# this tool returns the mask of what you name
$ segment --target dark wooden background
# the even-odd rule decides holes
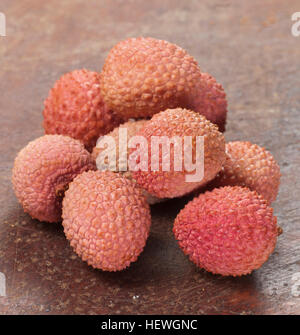
[[[100,314],[140,313],[197,314],[300,314],[300,298],[299,294],[300,282],[295,279],[300,272],[300,171],[300,116],[300,70],[300,39],[291,35],[291,14],[300,10],[299,0],[239,1],[220,0],[186,1],[178,0],[124,1],[110,0],[102,1],[56,0],[52,1],[28,0],[1,0],[0,11],[7,15],[7,37],[0,37],[0,271],[6,275],[6,297],[0,297],[0,314],[75,314],[79,313]],[[183,47],[197,59],[203,71],[213,74],[224,86],[229,99],[229,115],[226,136],[226,140],[248,140],[264,146],[272,152],[280,164],[282,172],[281,187],[274,209],[284,233],[280,237],[275,251],[266,264],[251,275],[238,278],[227,278],[213,275],[197,269],[182,253],[174,240],[171,229],[174,218],[185,203],[185,199],[171,201],[152,207],[153,225],[147,246],[137,262],[121,273],[106,273],[91,269],[74,254],[65,238],[60,224],[39,223],[25,214],[15,198],[10,181],[13,162],[17,152],[31,140],[43,134],[42,123],[43,101],[54,81],[67,71],[82,67],[100,71],[107,53],[114,44],[125,38],[140,35],[166,39]]]

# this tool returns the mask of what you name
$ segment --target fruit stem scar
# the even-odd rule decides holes
[[[63,198],[66,191],[68,190],[69,186],[68,184],[61,184],[57,186],[56,189],[55,193],[57,197],[59,197],[61,199]]]

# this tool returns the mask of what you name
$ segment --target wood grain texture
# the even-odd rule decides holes
[[[300,74],[299,69],[300,39],[291,35],[291,14],[300,10],[298,0],[241,1],[217,0],[190,1],[172,0],[133,1],[108,0],[104,1],[55,0],[47,2],[36,0],[1,0],[0,10],[7,15],[7,37],[0,37],[0,154],[0,271],[6,275],[6,297],[0,297],[0,314],[75,314],[79,313],[98,314],[106,313],[113,314],[159,313],[168,314],[300,314],[299,281],[296,274],[300,272],[300,168]],[[10,181],[13,162],[17,152],[31,140],[43,134],[42,123],[43,101],[54,81],[67,71],[82,67],[99,71],[110,48],[123,38],[142,35],[165,39],[180,45],[197,59],[203,71],[211,73],[223,84],[229,99],[229,113],[226,140],[248,140],[263,146],[270,150],[278,161],[282,171],[281,188],[273,209],[284,232],[280,237],[275,251],[266,264],[251,275],[240,278],[222,278],[197,269],[181,252],[171,232],[173,220],[187,199],[169,201],[152,207],[153,225],[146,249],[135,264],[122,273],[106,273],[91,269],[74,254],[65,238],[60,224],[39,223],[25,214],[15,198]]]

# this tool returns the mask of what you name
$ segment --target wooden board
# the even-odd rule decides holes
[[[242,1],[205,0],[201,1],[162,0],[142,1],[88,1],[55,0],[47,2],[36,0],[1,0],[0,11],[5,13],[7,21],[7,37],[0,37],[0,153],[0,271],[6,278],[6,297],[0,297],[0,314],[74,314],[78,313],[99,314],[141,313],[188,314],[300,314],[299,282],[296,278],[300,271],[300,171],[300,98],[300,38],[291,35],[291,14],[300,10],[298,0]],[[273,207],[284,232],[280,237],[274,253],[263,267],[248,276],[237,278],[227,278],[213,275],[197,269],[182,253],[172,235],[173,220],[187,199],[174,200],[152,207],[153,223],[148,244],[137,262],[121,273],[106,273],[91,269],[74,254],[65,238],[60,224],[39,223],[25,214],[16,199],[11,186],[11,170],[16,153],[31,140],[43,134],[42,123],[43,101],[54,81],[67,71],[82,67],[100,71],[109,49],[123,38],[141,35],[165,39],[186,48],[198,61],[203,71],[211,73],[222,83],[228,95],[229,113],[226,135],[227,140],[248,140],[264,146],[272,152],[281,166],[282,174],[280,193]]]

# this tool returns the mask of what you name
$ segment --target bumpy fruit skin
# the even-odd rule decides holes
[[[145,188],[149,193],[160,198],[166,197],[169,198],[178,197],[188,193],[212,180],[221,169],[225,159],[225,142],[223,134],[218,131],[217,126],[208,121],[204,116],[189,110],[179,108],[175,109],[169,109],[163,112],[154,115],[138,133],[139,136],[143,136],[147,141],[148,145],[148,152],[146,151],[139,153],[141,157],[136,159],[137,163],[146,159],[145,155],[148,155],[148,171],[133,171],[133,177],[141,187]],[[163,136],[170,139],[176,136],[180,138],[183,144],[185,141],[184,137],[189,136],[192,140],[192,149],[193,162],[195,162],[196,155],[196,151],[200,151],[201,147],[196,146],[196,137],[204,136],[204,177],[200,180],[191,182],[186,180],[187,175],[196,173],[187,171],[184,146],[182,146],[182,157],[183,167],[181,171],[176,171],[173,157],[176,161],[181,157],[176,157],[174,145],[171,145],[170,156],[170,171],[164,171],[162,167],[163,157],[163,153],[161,149],[158,156],[151,147],[151,139],[155,136]],[[151,168],[152,154],[155,161],[159,161],[159,170],[153,172]],[[130,158],[134,160],[134,152]]]
[[[12,175],[12,181],[15,193],[25,212],[32,217],[41,221],[54,222],[61,221],[61,204],[63,195],[65,190],[76,175],[91,169],[96,169],[95,163],[90,154],[84,147],[81,142],[66,136],[58,135],[46,135],[31,142],[19,152],[15,160]]]
[[[210,187],[231,186],[245,186],[262,195],[269,204],[276,200],[280,183],[280,168],[271,153],[258,145],[247,142],[235,141],[237,142],[230,142],[226,144],[226,160],[222,169],[216,179],[212,181]]]
[[[108,171],[104,172],[96,171],[90,171],[80,175],[71,183],[63,201],[63,224],[65,234],[75,252],[85,261],[94,268],[101,269],[105,271],[116,271],[123,270],[136,260],[142,251],[148,238],[151,221],[149,206],[136,184],[119,174]]]
[[[64,75],[55,83],[54,87],[50,90],[48,98],[44,102],[45,107],[43,112],[44,120],[43,126],[46,134],[58,134],[67,135],[83,142],[88,150],[91,150],[96,143],[99,136],[107,133],[120,124],[122,120],[117,114],[107,108],[103,101],[100,88],[100,74],[83,69],[73,71]]]
[[[139,37],[140,38],[130,38],[119,43],[109,52],[102,70],[101,77],[101,89],[105,103],[113,110],[127,118],[134,117],[148,117],[163,110],[180,106],[185,107],[186,102],[186,98],[193,90],[196,84],[201,79],[201,73],[197,63],[187,52],[178,46],[163,40]]]
[[[202,73],[201,79],[197,83],[193,91],[188,97],[188,108],[193,110],[205,116],[211,122],[218,125],[219,131],[224,132],[225,128],[227,113],[227,101],[225,92],[221,84],[218,83],[215,78],[210,75],[206,73]]]
[[[120,151],[119,142],[119,130],[126,128],[127,130],[127,140],[129,141],[132,137],[137,135],[138,131],[146,124],[147,120],[141,120],[135,121],[131,120],[123,124],[116,128],[111,132],[106,135],[111,137],[115,140],[116,146],[115,150],[116,154],[116,170],[114,165],[109,164],[109,170],[115,172],[119,172],[127,178],[136,182],[133,178],[131,171],[128,170],[128,166],[127,164],[128,160],[128,153],[127,155],[127,161],[122,155],[119,163],[119,149]],[[105,161],[103,163],[101,159],[97,159],[98,155],[107,149],[103,141],[106,137],[101,137],[92,151],[92,157],[96,160],[97,168],[101,171],[107,170],[107,164],[112,162]],[[151,205],[164,201],[163,200],[152,195],[143,189],[142,188],[143,193],[146,198],[148,203]],[[127,147],[127,153],[129,152],[128,143],[123,147]]]
[[[248,274],[257,269],[266,261],[275,248],[277,237],[281,232],[277,225],[277,219],[273,215],[273,210],[267,204],[263,197],[247,188],[229,186],[204,193],[190,201],[176,218],[173,229],[176,238],[182,250],[197,266],[215,274],[220,274],[224,276],[238,276]]]

